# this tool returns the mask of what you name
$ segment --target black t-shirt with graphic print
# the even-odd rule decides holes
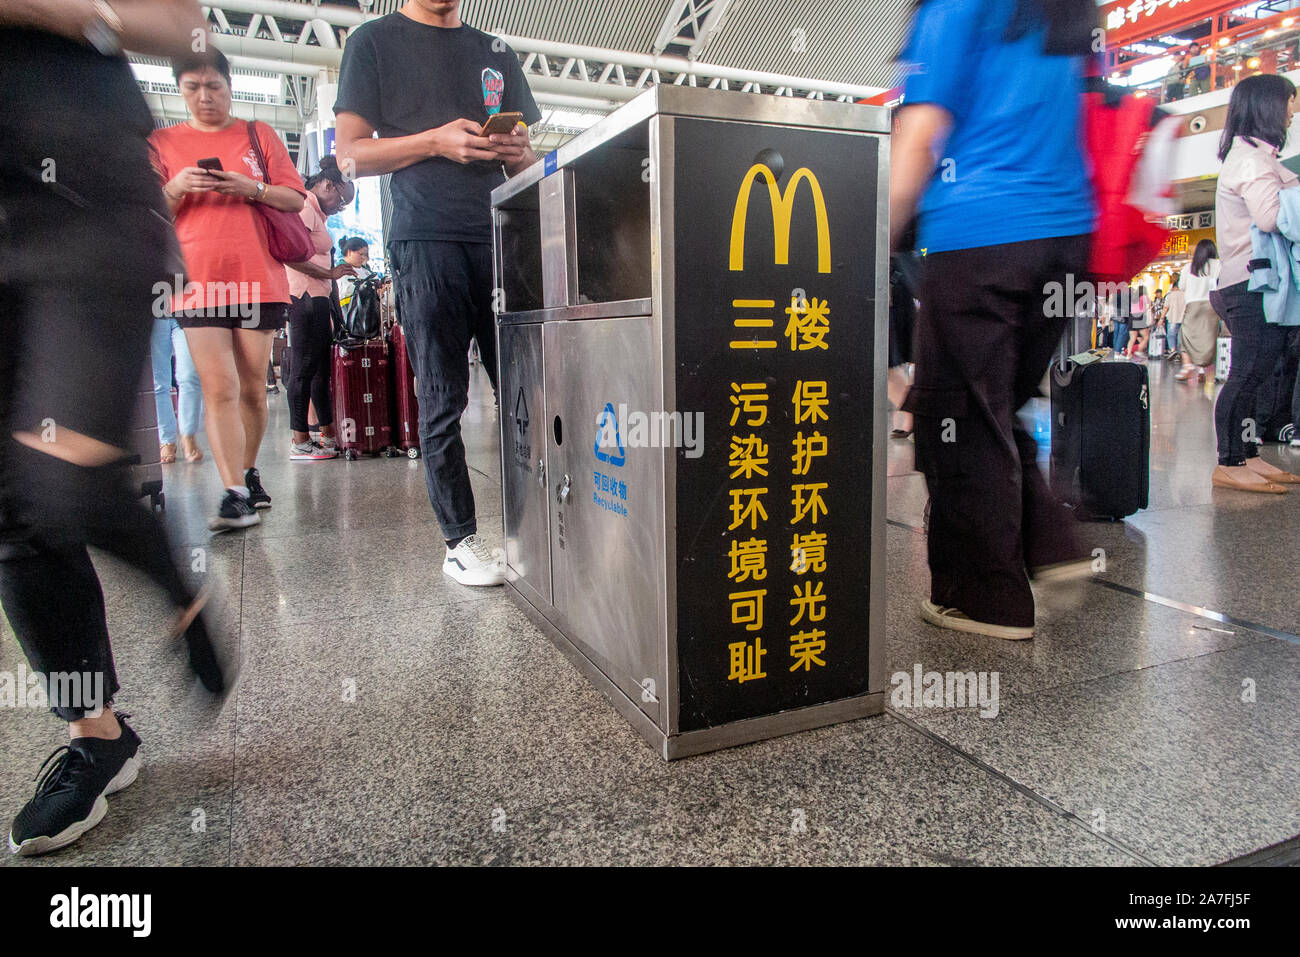
[[[424,25],[397,12],[363,23],[348,37],[342,61],[334,113],[353,112],[365,118],[383,137],[407,136],[441,126],[461,117],[481,124],[498,112],[521,112],[529,126],[541,118],[515,53],[505,43],[467,25],[452,29]],[[506,179],[502,163],[481,161],[464,164],[437,156],[394,172],[392,179],[393,216],[389,240],[437,240],[491,242],[490,192]]]

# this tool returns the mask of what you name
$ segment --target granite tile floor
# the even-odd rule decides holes
[[[6,857],[9,866],[76,864],[1065,864],[1070,865],[1217,864],[1300,836],[1300,617],[1294,561],[1300,494],[1257,498],[1211,489],[1214,387],[1176,384],[1171,370],[1154,363],[1151,507],[1123,523],[1085,528],[1107,563],[1098,581],[1041,594],[1039,632],[1032,643],[964,637],[924,625],[914,611],[929,589],[921,522],[927,493],[906,440],[889,443],[887,672],[972,671],[998,676],[996,707],[933,708],[918,698],[893,700],[886,715],[665,764],[500,591],[464,588],[440,574],[441,544],[425,492],[422,463],[402,458],[290,464],[283,396],[271,397],[272,429],[260,466],[275,506],[258,529],[213,538],[204,525],[220,489],[211,463],[167,467],[167,521],[178,558],[196,580],[214,585],[224,638],[244,662],[239,686],[220,711],[207,705],[164,640],[166,604],[137,574],[97,554],[124,692],[118,698],[144,739],[145,767],[137,783],[112,799],[106,821],[65,852],[32,861]],[[13,815],[29,795],[37,766],[63,735],[62,725],[35,707],[0,714],[0,815]],[[483,534],[499,545],[501,508],[492,390],[479,369],[463,425]],[[16,673],[23,659],[7,623],[0,621],[0,672]],[[1048,416],[1038,401],[1025,413],[1046,451]],[[1270,446],[1271,460],[1300,468],[1300,456]]]

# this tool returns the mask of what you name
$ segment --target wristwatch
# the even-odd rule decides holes
[[[252,202],[261,202],[265,195],[267,188],[266,183],[260,181],[256,183],[257,194],[252,198]]]
[[[83,28],[83,35],[88,43],[103,56],[118,56],[123,52],[122,39],[124,28],[122,20],[105,0],[93,0],[92,7],[94,15],[88,24]]]

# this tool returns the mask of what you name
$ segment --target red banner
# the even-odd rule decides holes
[[[1098,9],[1108,46],[1114,47],[1174,32],[1183,27],[1244,5],[1241,1],[1229,2],[1223,0],[1110,0]]]

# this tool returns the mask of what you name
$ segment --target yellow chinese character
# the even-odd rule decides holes
[[[827,611],[822,606],[827,597],[823,594],[823,582],[819,581],[815,582],[805,582],[802,589],[797,582],[794,587],[795,595],[790,601],[790,605],[796,608],[796,614],[789,624],[794,625],[799,623],[803,618],[806,610],[810,623],[824,620]]]
[[[829,330],[829,302],[814,298],[810,302],[792,299],[791,304],[786,310],[789,319],[783,334],[790,339],[790,347],[792,351],[805,351],[816,348],[828,349],[825,338]]]
[[[829,513],[827,507],[820,493],[828,487],[828,483],[811,483],[807,484],[792,485],[792,490],[795,494],[792,504],[795,511],[791,524],[798,524],[805,515],[809,517],[813,525],[817,524],[819,516]]]
[[[733,479],[743,475],[744,479],[753,479],[755,472],[767,477],[768,473],[764,466],[768,464],[768,445],[755,435],[751,434],[745,437],[732,436],[729,463],[733,470],[729,476]]]
[[[738,330],[759,328],[764,329],[771,329],[776,322],[771,318],[750,317],[733,319],[733,324]],[[730,349],[763,348],[776,348],[779,343],[775,340],[753,338],[749,339],[731,340]],[[760,309],[767,310],[774,309],[776,304],[773,300],[737,299],[732,301],[734,309]],[[752,337],[757,337],[758,333],[751,333]]]
[[[793,672],[801,667],[810,672],[813,664],[824,667],[826,662],[818,656],[826,649],[825,631],[818,629],[807,631],[800,631],[790,637],[790,656],[796,660],[789,670]]]
[[[766,577],[765,556],[767,548],[767,541],[753,538],[743,542],[732,540],[729,555],[731,567],[728,577],[739,583],[751,579],[762,580]]]
[[[821,573],[825,571],[825,549],[827,538],[825,533],[811,532],[805,536],[795,533],[791,547],[792,561],[790,570],[800,574],[810,571]]]
[[[731,386],[732,394],[730,398],[733,409],[730,424],[734,426],[741,411],[752,417],[745,423],[752,427],[762,426],[767,420],[767,404],[769,400],[766,383],[747,383],[739,384],[732,382]]]
[[[761,637],[757,637],[751,646],[743,641],[727,645],[731,656],[731,670],[727,680],[735,680],[741,683],[747,681],[766,677],[766,673],[762,671],[761,658],[766,655],[767,651],[761,647]]]
[[[792,399],[795,408],[796,416],[795,424],[797,425],[806,421],[815,424],[819,420],[828,420],[828,415],[825,410],[828,403],[827,392],[827,383],[823,381],[807,381],[799,380]]]
[[[756,530],[759,519],[766,521],[768,516],[758,496],[768,492],[767,487],[754,489],[729,490],[732,499],[730,507],[732,514],[732,522],[728,530],[733,530],[741,526],[748,519],[751,525],[751,530]],[[748,502],[742,502],[743,496],[748,496]]]
[[[828,438],[818,431],[814,432],[806,438],[801,430],[794,439],[795,452],[791,458],[794,464],[793,475],[807,475],[813,458],[826,456],[828,451]]]
[[[763,626],[763,598],[766,593],[766,589],[732,593],[728,596],[731,603],[731,624],[744,624],[748,631],[760,631]]]

